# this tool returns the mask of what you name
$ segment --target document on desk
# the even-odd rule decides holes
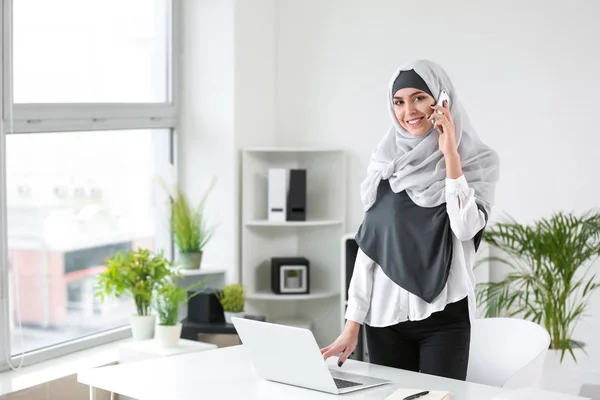
[[[539,389],[531,388],[525,388],[521,389],[515,389],[508,393],[503,394],[499,396],[494,397],[493,400],[591,400],[590,398],[582,397],[556,392],[547,391]]]
[[[404,388],[400,388],[384,399],[387,400],[403,400],[411,396],[422,392],[426,390],[418,388],[416,389]],[[421,396],[414,400],[445,400],[449,399],[449,392],[445,391],[429,391],[429,393]]]

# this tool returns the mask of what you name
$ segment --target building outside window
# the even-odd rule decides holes
[[[93,343],[126,334],[131,314],[135,312],[132,300],[124,299],[101,303],[94,293],[95,280],[105,262],[119,251],[141,247],[164,251],[170,257],[171,241],[169,231],[166,194],[159,181],[172,179],[176,109],[174,48],[174,4],[168,0],[11,0],[2,2],[3,61],[2,86],[3,126],[0,143],[1,230],[0,269],[3,284],[1,337],[10,346],[4,350],[16,365],[24,353],[27,364],[84,346],[87,338],[94,338]]]

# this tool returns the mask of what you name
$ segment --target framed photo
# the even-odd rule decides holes
[[[271,284],[272,292],[276,294],[308,294],[310,290],[310,263],[305,257],[276,257],[271,259]]]
[[[308,293],[308,275],[307,266],[303,265],[288,265],[280,267],[280,289],[281,293]]]

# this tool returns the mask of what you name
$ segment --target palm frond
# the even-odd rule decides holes
[[[571,337],[576,324],[585,314],[590,296],[600,286],[595,275],[589,275],[591,265],[600,255],[600,212],[588,211],[579,216],[571,213],[557,212],[530,225],[523,225],[509,217],[507,222],[499,223],[489,227],[484,233],[483,239],[496,251],[503,255],[483,258],[479,263],[487,262],[491,265],[503,265],[511,271],[499,282],[488,282],[477,286],[477,299],[484,309],[484,316],[517,315],[545,326],[551,336],[551,348],[560,349],[571,354],[576,342]]]

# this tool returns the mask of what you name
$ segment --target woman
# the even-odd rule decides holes
[[[356,348],[360,325],[365,325],[370,362],[382,365],[464,380],[466,376],[469,352],[471,320],[475,311],[474,276],[472,270],[476,252],[494,200],[499,164],[497,153],[480,141],[471,125],[448,76],[437,64],[423,59],[401,66],[390,82],[388,99],[393,125],[374,150],[365,180],[361,185],[361,197],[364,204],[365,216],[356,236],[359,249],[350,285],[345,329],[333,343],[321,350],[325,359],[340,352],[339,367]],[[436,102],[443,90],[449,95],[450,102],[437,106]]]

